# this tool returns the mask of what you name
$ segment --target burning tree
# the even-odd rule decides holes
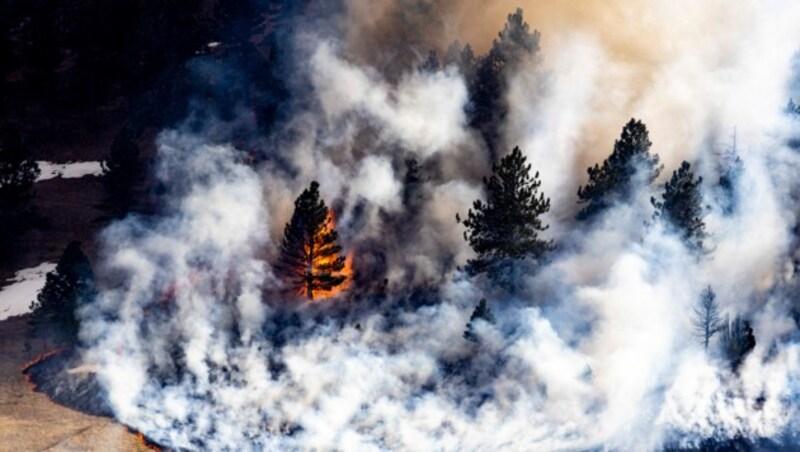
[[[640,184],[649,184],[658,177],[663,168],[659,163],[659,155],[648,152],[652,144],[649,139],[649,134],[645,124],[638,120],[632,119],[624,126],[619,140],[615,141],[613,153],[604,161],[601,166],[597,164],[587,169],[589,180],[586,186],[579,187],[578,194],[579,199],[578,204],[587,204],[577,215],[577,220],[587,220],[604,210],[614,203],[628,200],[636,187],[636,174],[641,171]]]
[[[276,266],[276,271],[291,287],[313,301],[315,294],[330,294],[342,289],[348,278],[347,259],[341,255],[342,248],[338,243],[338,234],[334,227],[334,218],[324,201],[320,198],[318,182],[313,181],[308,189],[304,190],[295,202],[295,210],[289,223],[285,227],[280,256]]]
[[[530,174],[531,166],[526,161],[519,148],[515,147],[512,153],[502,158],[498,164],[493,165],[493,175],[483,180],[487,193],[487,201],[476,200],[463,223],[467,229],[464,236],[478,256],[467,263],[467,271],[472,274],[487,272],[491,280],[511,288],[515,284],[512,268],[514,261],[531,258],[538,262],[546,253],[554,248],[553,242],[541,239],[538,233],[547,229],[539,217],[550,210],[550,200],[538,191],[541,184],[538,171],[532,178]],[[457,216],[457,221],[461,222],[461,218]]]

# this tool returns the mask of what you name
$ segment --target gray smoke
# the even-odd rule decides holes
[[[524,275],[525,290],[512,297],[457,269],[472,255],[454,218],[481,195],[480,177],[490,171],[485,148],[466,122],[467,85],[454,67],[431,73],[409,69],[390,75],[375,62],[397,43],[387,38],[369,41],[383,10],[398,12],[407,2],[380,1],[370,26],[363,3],[348,4],[342,37],[317,36],[305,29],[296,37],[309,58],[303,69],[312,89],[310,103],[294,113],[267,153],[275,158],[252,168],[232,145],[211,144],[206,134],[179,129],[160,133],[157,176],[171,202],[159,218],[130,217],[105,230],[104,288],[97,302],[81,312],[85,362],[95,364],[117,418],[166,446],[193,449],[493,450],[660,449],[667,445],[691,447],[706,438],[796,441],[800,369],[797,328],[789,313],[794,276],[791,270],[799,156],[785,145],[796,125],[780,113],[789,96],[792,56],[800,40],[800,7],[789,1],[710,2],[618,0],[596,14],[578,13],[572,0],[556,6],[532,2],[525,15],[532,28],[542,28],[545,54],[540,64],[524,65],[510,80],[510,115],[504,129],[507,141],[519,144],[542,177],[544,192],[554,200],[547,234],[561,245],[548,266]],[[672,232],[653,222],[649,200],[660,187],[642,193],[628,205],[615,206],[590,227],[574,223],[576,188],[585,181],[585,167],[607,156],[622,125],[631,116],[642,117],[670,175],[682,159],[692,159],[703,175],[713,254],[700,260],[688,253]],[[353,250],[356,268],[369,274],[368,256],[381,256],[389,290],[307,304],[281,294],[271,268],[294,199],[311,180],[319,180],[324,197],[336,208],[344,249]],[[708,283],[715,288],[724,313],[750,317],[759,343],[735,375],[716,353],[706,353],[691,334],[690,309]],[[716,161],[734,126],[745,170],[737,185],[740,203],[734,214],[725,214],[715,200]],[[463,13],[478,2],[464,1],[433,8],[438,17],[407,13],[396,27],[448,24],[428,41],[441,46],[448,38],[470,36],[469,26],[482,18]],[[417,157],[426,175],[416,215],[403,202],[404,160]],[[461,338],[471,310],[485,296],[497,318],[496,325],[477,321],[478,344]],[[407,302],[413,290],[428,288],[434,302]]]

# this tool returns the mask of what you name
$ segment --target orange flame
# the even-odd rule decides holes
[[[329,290],[323,290],[319,289],[312,292],[315,300],[330,298],[345,292],[351,284],[353,273],[352,269],[353,255],[352,251],[346,255],[343,269],[335,273],[346,278],[341,284]],[[315,243],[321,242],[323,235],[333,230],[336,226],[334,213],[329,208],[327,223],[317,234],[314,238]],[[334,255],[325,257],[314,257],[312,265],[312,271],[320,266],[333,263],[338,256]],[[300,288],[300,295],[307,295],[305,288]],[[306,247],[306,253],[311,251]]]
[[[65,350],[62,348],[57,348],[37,356],[31,360],[23,364],[21,370],[24,375],[24,379],[31,385],[31,389],[34,390],[36,389],[36,384],[31,380],[31,376],[27,372],[30,368],[39,363],[50,357],[60,353]]]
[[[323,290],[318,290],[314,292],[315,299],[321,299],[330,298],[345,292],[350,286],[352,279],[352,270],[353,254],[351,250],[345,258],[344,266],[340,273],[340,275],[347,277],[342,284],[327,291]]]
[[[137,431],[136,436],[140,444],[149,449],[155,451],[161,451],[161,448],[157,446],[148,440],[143,434],[143,433]]]

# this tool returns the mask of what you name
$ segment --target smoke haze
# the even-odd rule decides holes
[[[542,52],[509,77],[508,115],[501,128],[506,143],[522,147],[553,203],[545,235],[560,244],[550,263],[536,272],[521,271],[524,289],[512,296],[459,269],[472,255],[454,218],[482,196],[481,177],[491,172],[489,154],[478,133],[467,125],[468,85],[456,67],[418,71],[430,48],[443,52],[455,38],[484,53],[516,4],[497,1],[347,1],[328,27],[297,27],[290,39],[300,59],[288,76],[304,80],[294,96],[301,98],[267,142],[265,160],[251,166],[233,145],[215,143],[222,122],[161,132],[156,175],[170,203],[157,218],[128,217],[105,230],[104,288],[98,300],[81,311],[84,361],[100,366],[99,376],[117,418],[165,446],[190,449],[495,450],[658,450],[667,447],[698,447],[704,440],[763,439],[797,445],[800,356],[792,307],[798,153],[786,146],[798,126],[781,111],[791,95],[793,57],[800,42],[800,4],[790,1],[520,1],[528,25],[542,32]],[[688,252],[674,233],[653,222],[650,200],[660,189],[643,190],[630,204],[614,206],[590,226],[575,223],[577,187],[586,183],[585,167],[604,160],[629,118],[642,118],[668,175],[686,158],[704,175],[704,202],[714,253],[700,259]],[[344,248],[353,251],[359,285],[341,299],[307,304],[285,295],[271,269],[294,198],[314,179],[335,213]],[[715,353],[707,353],[691,334],[690,308],[708,284],[715,288],[723,313],[750,317],[759,342],[736,374]],[[714,188],[721,151],[732,146],[733,129],[745,170],[736,187],[739,203],[734,213],[723,212]],[[485,296],[497,323],[475,322],[478,344],[461,338],[473,308]],[[407,200],[405,160],[416,157],[424,175],[413,203]]]

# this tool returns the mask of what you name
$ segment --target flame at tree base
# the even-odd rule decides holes
[[[344,258],[344,266],[339,270],[330,271],[334,277],[344,277],[344,280],[339,284],[329,289],[310,289],[310,295],[308,287],[302,287],[297,291],[298,295],[308,298],[313,301],[318,301],[335,297],[347,291],[351,284],[353,277],[353,253],[352,251]],[[312,239],[315,249],[319,249],[324,242],[324,238],[328,235],[335,232],[336,222],[334,212],[329,208],[327,219],[325,225],[321,227]],[[310,270],[306,268],[306,272],[310,271],[314,274],[318,274],[318,269],[335,265],[337,259],[339,259],[339,254],[337,253],[327,256],[314,256],[310,265]],[[306,255],[312,254],[311,247],[305,246],[305,250]]]
[[[317,290],[313,291],[313,300],[318,301],[333,298],[347,291],[350,287],[353,275],[352,269],[353,257],[353,253],[351,252],[346,255],[343,269],[338,274],[347,278],[339,285],[329,290]],[[300,295],[306,295],[305,290]]]

